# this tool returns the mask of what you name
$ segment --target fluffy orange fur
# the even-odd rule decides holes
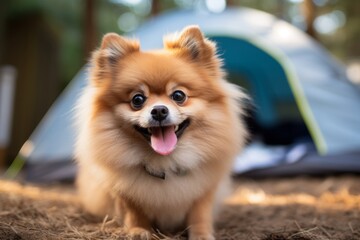
[[[135,40],[128,39],[112,33],[105,35],[100,48],[93,54],[90,71],[90,80],[79,102],[77,122],[79,131],[76,149],[76,157],[79,168],[77,183],[80,197],[85,208],[92,213],[104,216],[108,214],[113,215],[127,231],[130,237],[141,239],[151,239],[153,228],[169,234],[188,229],[189,239],[214,239],[213,232],[214,211],[229,183],[229,177],[234,158],[243,147],[247,134],[241,119],[241,100],[244,96],[238,87],[227,82],[224,78],[225,74],[221,68],[221,60],[217,57],[215,44],[204,37],[198,26],[188,26],[182,32],[164,37],[164,49],[146,52],[140,51],[140,44]],[[159,154],[152,146],[154,131],[161,128],[163,138],[166,138],[164,131],[169,130],[173,139],[176,129],[182,127],[182,135],[178,133],[176,145],[167,152]],[[163,126],[152,118],[153,110],[157,106],[165,106],[168,110],[167,123]],[[140,107],[134,107],[134,97],[140,94],[145,100]],[[180,102],[173,97],[175,91],[179,91],[185,95],[184,101]],[[142,134],[140,130],[147,132]]]

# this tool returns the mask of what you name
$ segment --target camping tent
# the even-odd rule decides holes
[[[268,129],[282,122],[295,120],[304,123],[306,132],[311,136],[311,140],[299,145],[294,145],[295,141],[291,141],[291,149],[280,149],[257,143],[254,151],[249,151],[262,154],[264,150],[272,156],[276,156],[276,161],[266,162],[269,156],[257,156],[260,163],[253,165],[243,157],[239,157],[240,161],[234,168],[237,172],[265,175],[303,173],[315,173],[353,171],[360,172],[360,114],[356,113],[360,106],[360,94],[359,87],[352,84],[347,78],[343,67],[332,58],[319,44],[295,27],[264,12],[246,8],[233,8],[220,13],[207,13],[188,10],[171,12],[150,20],[130,36],[140,39],[142,50],[162,48],[162,35],[181,30],[185,25],[198,24],[206,35],[217,42],[220,56],[224,59],[224,64],[231,80],[247,88],[256,106],[254,117],[256,124],[264,129]],[[70,178],[74,176],[75,168],[72,160],[74,137],[71,112],[78,96],[87,79],[86,70],[82,69],[49,111],[21,150],[18,158],[26,159],[28,177],[33,180]],[[281,133],[288,133],[286,129],[275,132],[272,136],[276,138]],[[258,146],[262,146],[261,150],[256,150]],[[284,156],[289,159],[284,162]]]

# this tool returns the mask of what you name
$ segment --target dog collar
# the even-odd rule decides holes
[[[165,180],[165,176],[166,177],[165,171],[156,171],[149,169],[145,164],[144,168],[145,172],[151,176],[154,177],[164,180]]]
[[[155,171],[149,168],[145,165],[144,168],[145,172],[151,176],[157,178],[162,179],[160,180],[165,180],[166,178],[166,172],[164,171]],[[171,170],[171,172],[175,174],[177,176],[183,176],[187,175],[189,171],[186,169],[182,168],[178,168],[175,170]]]

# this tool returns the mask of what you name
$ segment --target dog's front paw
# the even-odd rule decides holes
[[[133,227],[135,228],[131,228],[126,231],[127,233],[127,237],[132,240],[151,240],[152,236],[151,232],[143,228],[137,227]]]
[[[215,237],[211,234],[190,234],[189,240],[215,240]]]

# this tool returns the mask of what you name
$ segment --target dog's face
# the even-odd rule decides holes
[[[162,155],[169,155],[175,148],[182,135],[186,133],[188,127],[200,120],[204,114],[204,109],[208,109],[207,103],[215,97],[213,93],[209,96],[204,95],[205,89],[209,88],[211,84],[204,77],[210,76],[202,76],[198,69],[193,66],[185,60],[179,59],[169,53],[139,53],[126,60],[126,66],[123,71],[119,72],[118,79],[114,88],[116,95],[124,97],[123,102],[116,107],[116,115],[120,118],[125,120],[133,126],[150,144],[154,151]],[[123,85],[121,79],[132,79],[127,84]]]
[[[151,52],[141,52],[136,41],[123,38],[114,34],[105,35],[100,51],[95,52],[94,61],[95,69],[93,73],[93,83],[98,90],[99,107],[110,107],[124,132],[134,135],[131,130],[135,130],[141,141],[147,141],[155,152],[161,155],[168,155],[172,153],[183,136],[186,136],[190,128],[192,132],[206,129],[206,119],[217,111],[217,106],[221,105],[225,94],[222,90],[220,80],[223,74],[220,69],[220,61],[216,58],[214,44],[203,37],[198,27],[189,27],[180,34],[165,39],[165,49]]]

